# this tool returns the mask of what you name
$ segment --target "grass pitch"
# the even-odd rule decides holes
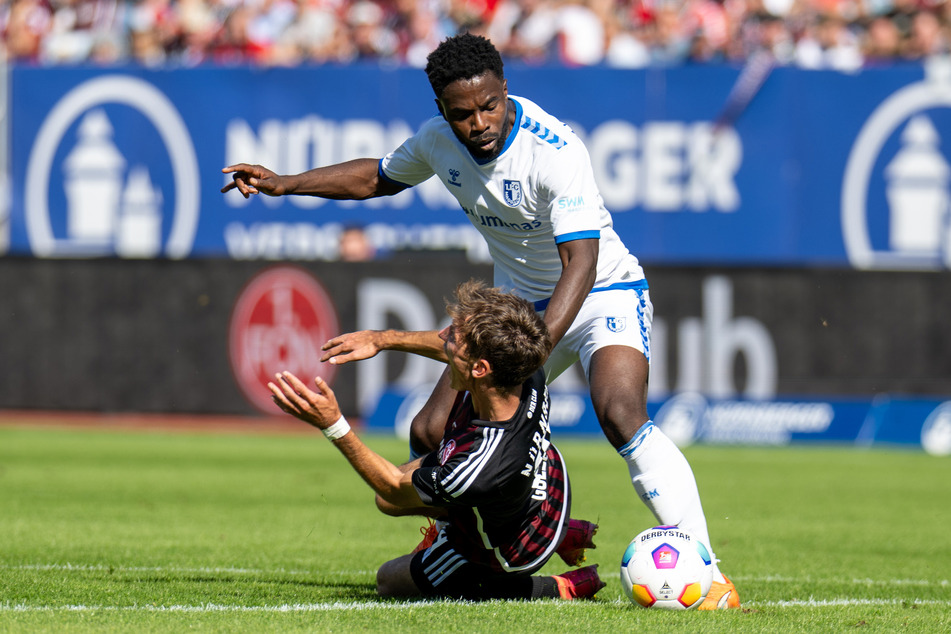
[[[296,435],[244,435],[0,427],[0,631],[327,631],[594,632],[627,630],[685,632],[853,631],[951,631],[951,462],[916,452],[822,447],[790,448],[692,447],[685,451],[698,478],[714,547],[724,570],[737,584],[744,609],[714,613],[653,611],[637,608],[624,600],[617,570],[626,543],[655,520],[635,498],[624,463],[605,442],[556,439],[566,458],[574,490],[573,516],[599,521],[598,548],[587,554],[609,584],[594,602],[494,602],[475,604],[435,601],[384,601],[375,597],[375,570],[382,561],[410,551],[418,541],[420,521],[377,514],[370,491],[319,432]],[[406,456],[405,443],[388,437],[366,436],[369,445],[395,462]],[[556,574],[565,568],[556,557],[543,571]]]

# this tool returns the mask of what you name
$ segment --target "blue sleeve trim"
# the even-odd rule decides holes
[[[412,187],[411,185],[398,181],[390,177],[384,172],[383,167],[383,159],[380,159],[378,166],[378,175],[385,181],[390,183],[401,187],[404,189]]]
[[[558,236],[555,237],[555,244],[561,244],[572,241],[584,239],[600,239],[600,230],[590,230],[588,231],[584,231],[569,233]]]

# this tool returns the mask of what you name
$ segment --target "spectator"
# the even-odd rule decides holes
[[[663,66],[675,65],[684,62],[689,55],[691,43],[689,35],[684,33],[677,9],[670,5],[663,5],[654,14],[650,26],[648,43],[651,53],[652,63]]]
[[[711,52],[710,58],[716,57],[725,50],[730,36],[730,21],[722,2],[718,0],[686,0],[680,19],[682,31],[693,35],[695,40],[698,36],[705,42],[704,46]]]
[[[796,48],[794,40],[785,21],[778,17],[769,13],[759,14],[756,24],[754,42],[747,55],[760,51],[770,54],[776,63],[782,65],[793,63]]]
[[[174,13],[174,19],[177,25],[178,35],[173,51],[178,61],[188,66],[195,65],[205,60],[215,38],[223,27],[223,21],[227,14],[224,7],[216,6],[204,0],[179,0],[173,7]]]
[[[255,39],[252,33],[252,20],[254,16],[252,9],[245,5],[237,5],[226,18],[222,27],[210,46],[210,60],[217,64],[228,65],[242,64],[247,62],[256,63],[266,62],[269,50],[266,42]]]
[[[741,62],[766,49],[779,64],[794,63],[803,68],[855,70],[869,57],[868,65],[881,65],[893,60],[920,60],[949,53],[951,0],[306,0],[0,0],[0,30],[5,58],[15,63],[62,64],[89,63],[106,65],[127,62],[149,65],[194,65],[200,63],[276,65],[347,63],[357,60],[419,66],[439,42],[462,29],[488,36],[508,59],[534,64],[595,65],[636,68],[654,64]]]
[[[350,61],[357,55],[349,36],[349,30],[341,18],[341,10],[331,2],[320,0],[299,0],[299,8],[297,18],[281,35],[278,44],[284,48],[298,51],[301,59],[305,63],[344,63]]]
[[[918,60],[938,55],[949,54],[948,39],[942,31],[942,26],[936,14],[932,11],[922,10],[911,16],[910,31],[904,51],[904,55],[907,59]]]
[[[123,61],[127,56],[126,44],[117,33],[100,33],[95,38],[91,49],[89,55],[88,61],[94,65],[103,66],[109,66],[117,64]]]
[[[457,32],[468,31],[478,35],[484,35],[494,9],[497,4],[497,0],[446,0],[446,10],[447,18],[454,27],[452,31]]]
[[[346,262],[355,262],[370,261],[376,258],[376,249],[363,227],[356,225],[349,225],[343,229],[340,235],[339,242],[339,260]]]
[[[557,13],[551,0],[503,0],[497,7],[493,18],[487,28],[487,37],[494,42],[504,57],[518,58],[531,63],[542,63],[547,60],[558,30]]]
[[[44,39],[41,53],[44,63],[79,63],[90,58],[94,46],[117,30],[118,23],[122,18],[122,13],[116,0],[55,0],[52,5],[53,10],[50,30]]]
[[[10,8],[4,33],[7,58],[12,61],[27,62],[39,62],[44,39],[50,30],[52,23],[52,14],[50,6],[41,0],[13,0]]]
[[[380,5],[370,0],[360,0],[351,6],[347,13],[347,22],[349,26],[357,60],[371,60],[394,57],[398,49],[398,39],[395,33],[384,22],[384,12]]]
[[[795,61],[800,67],[810,69],[830,69],[846,71],[854,71],[862,66],[862,56],[857,40],[848,29],[844,19],[836,14],[830,13],[821,16],[818,22],[796,46]]]
[[[135,9],[130,17],[129,40],[129,49],[131,61],[149,67],[155,67],[166,63],[167,57],[165,49],[162,43],[162,37],[152,14],[144,10]]]
[[[627,20],[619,19],[613,19],[606,24],[606,44],[605,61],[608,66],[620,68],[644,68],[650,64],[650,52],[644,41],[643,28],[636,26]]]
[[[440,20],[437,11],[424,6],[416,6],[408,17],[407,32],[407,40],[403,54],[403,58],[407,64],[419,68],[425,68],[427,56],[437,47],[440,41],[452,34],[443,30],[443,24]]]
[[[869,21],[863,44],[863,55],[866,66],[877,66],[890,64],[901,57],[902,45],[901,33],[893,20],[885,16],[878,16]]]
[[[586,66],[599,64],[605,57],[605,26],[602,18],[590,8],[586,2],[572,1],[566,3],[558,12],[557,23],[559,62],[569,66]]]

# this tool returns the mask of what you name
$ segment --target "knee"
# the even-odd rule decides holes
[[[410,445],[414,452],[420,456],[435,450],[439,445],[442,438],[443,426],[437,421],[421,412],[413,419],[410,429]]]
[[[629,441],[649,419],[647,412],[646,401],[630,394],[620,392],[611,394],[599,395],[591,394],[596,415],[600,425],[606,437],[617,449]]]
[[[387,574],[386,569],[388,564],[383,564],[378,570],[376,580],[377,592],[380,597],[391,597],[395,596],[395,586],[392,582],[392,578]]]
[[[377,570],[377,593],[382,597],[413,597],[421,594],[412,578],[410,570],[410,562],[413,555],[408,555],[386,562]]]

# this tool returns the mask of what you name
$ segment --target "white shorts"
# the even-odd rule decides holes
[[[619,345],[638,349],[650,362],[650,339],[653,311],[648,290],[632,289],[593,292],[587,297],[574,321],[565,335],[552,352],[545,366],[549,383],[580,359],[586,377],[590,376],[589,370],[591,359],[595,351],[608,346]]]

